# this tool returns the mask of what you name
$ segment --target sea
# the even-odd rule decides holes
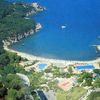
[[[31,16],[32,19],[42,24],[42,29],[38,32],[34,34],[33,35],[23,39],[20,41],[16,43],[11,46],[12,49],[30,54],[36,56],[53,59],[70,60],[75,60],[84,61],[93,60],[99,57],[100,55],[95,46],[93,45],[100,44],[100,38],[98,38],[100,35],[100,0],[10,0],[11,2],[20,1],[29,3],[34,2],[36,2],[42,6],[46,8],[44,11],[38,13]]]

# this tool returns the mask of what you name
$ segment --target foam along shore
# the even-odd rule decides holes
[[[95,47],[96,47],[96,52],[99,52],[100,54],[100,45],[91,45]]]
[[[97,50],[100,52],[100,45],[96,45]]]
[[[38,4],[38,3],[35,2],[31,4],[33,5],[31,6],[36,7],[34,8],[38,11],[42,11],[46,9]]]
[[[31,61],[33,60],[37,60],[45,62],[51,63],[55,64],[54,63],[58,64],[56,63],[66,65],[73,64],[71,65],[78,64],[94,64],[100,62],[100,58],[94,60],[86,61],[77,61],[65,60],[51,59],[40,57],[39,57],[29,54],[17,51],[10,48],[6,45],[4,45],[4,49],[7,51],[13,52],[18,54],[16,55],[22,56],[20,57],[25,58]],[[99,47],[100,47],[100,46],[99,45]]]

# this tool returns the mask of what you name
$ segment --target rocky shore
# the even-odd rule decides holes
[[[31,6],[35,8],[34,9],[26,14],[26,16],[28,16],[34,13],[45,10],[45,7],[40,6],[38,3],[34,2],[35,3],[31,3]]]
[[[32,2],[32,5],[35,9],[37,11],[42,11],[46,9],[38,4],[39,3],[34,2],[33,4]]]
[[[96,45],[97,51],[100,52],[100,45]]]
[[[6,38],[8,39],[3,40],[4,45],[7,45],[8,46],[19,41],[24,38],[26,38],[26,37],[35,33],[39,31],[42,27],[40,23],[37,23],[36,26],[35,30],[33,29],[32,29],[27,32],[22,33],[17,35],[18,36],[8,37]]]
[[[100,45],[99,44],[97,45],[91,45],[96,48],[96,52],[100,53]]]
[[[17,35],[10,37],[8,37],[4,40],[3,41],[4,45],[8,46],[19,41],[24,38],[26,38],[26,37],[35,33],[39,31],[42,27],[43,26],[39,23],[36,23],[35,28],[36,29],[30,29],[28,32],[20,33]],[[43,11],[44,9],[44,8],[36,3],[32,3],[31,5],[33,5],[31,6],[35,8],[35,11],[33,10],[27,13],[26,12],[26,17],[32,15],[34,13],[38,12],[39,11]]]

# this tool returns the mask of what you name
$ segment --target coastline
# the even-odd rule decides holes
[[[100,62],[100,58],[94,60],[86,61],[76,61],[66,60],[52,59],[41,57],[36,56],[26,53],[17,51],[10,48],[6,45],[2,46],[4,47],[4,50],[15,53],[23,58],[25,58],[32,61],[33,60],[37,60],[45,62],[54,63],[52,64],[57,63],[58,63],[66,65],[68,65],[73,64],[71,65],[76,64],[92,64]],[[97,45],[97,49],[98,47],[100,52],[100,45]]]
[[[10,42],[8,41],[6,41],[2,40],[4,41],[3,44],[4,42],[3,48],[4,46],[4,50],[8,51],[13,52],[22,57],[23,58],[25,58],[29,60],[36,60],[52,63],[60,63],[65,65],[66,63],[66,65],[73,64],[78,64],[76,63],[81,64],[91,64],[100,62],[100,58],[94,59],[95,60],[84,61],[80,61],[76,60],[78,61],[70,60],[61,60],[57,59],[47,58],[36,56],[35,56],[31,54],[26,53],[17,51],[10,48],[9,49],[9,45],[12,45],[10,44],[18,42],[18,40],[16,40],[16,37],[13,39],[10,38]],[[41,29],[42,27],[40,23],[36,23],[36,27],[35,31],[31,29],[31,30],[28,31],[30,32],[24,33],[24,36],[19,36],[19,40],[21,40],[23,38],[28,36],[29,35],[33,34]],[[36,3],[32,3],[31,6],[32,4],[33,8],[34,6],[37,11],[41,11],[46,10],[44,8]],[[100,45],[94,45],[96,48],[99,53],[100,51]],[[34,12],[32,11],[27,14],[25,15],[28,16]]]

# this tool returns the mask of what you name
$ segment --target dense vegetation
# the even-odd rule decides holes
[[[52,73],[51,79],[52,78],[60,77],[63,78],[68,78],[72,76],[73,75],[74,77],[74,74],[72,72],[72,66],[69,66],[67,74],[64,70],[52,65],[42,72],[36,72],[33,70],[29,71],[31,72],[26,72],[19,64],[20,61],[23,60],[21,57],[16,55],[15,53],[7,52],[3,49],[3,45],[2,41],[9,38],[7,37],[11,37],[10,38],[16,37],[21,34],[22,36],[25,32],[26,33],[32,29],[35,30],[36,22],[29,18],[27,18],[27,14],[29,14],[32,12],[30,11],[36,12],[36,9],[29,4],[23,3],[10,3],[4,0],[0,0],[0,100],[24,100],[25,96],[25,95],[32,94],[35,100],[39,100],[36,95],[37,94],[33,91],[38,88],[40,88],[38,89],[45,88],[45,90],[52,89],[58,92],[57,90],[58,88],[56,84],[57,84],[57,82],[53,80],[48,80],[43,78],[44,72],[47,74],[48,73]],[[78,80],[81,84],[83,81],[83,86],[92,86],[92,88],[100,88],[100,77],[97,76],[100,76],[100,70],[96,69],[95,68],[94,72],[96,75],[95,80],[93,83],[94,78],[92,73],[88,73],[84,72],[83,73],[79,75],[79,80]],[[81,96],[86,92],[83,88],[78,87],[74,89],[68,94],[68,93],[63,94],[63,95],[66,100],[66,95],[68,99],[75,96],[76,94],[76,98],[79,98]],[[16,73],[21,73],[27,75],[30,81],[30,86],[26,86],[26,85],[24,82]],[[62,100],[59,98],[62,98],[61,96],[62,92],[61,91],[60,97],[58,95],[59,100]],[[41,84],[45,84],[48,86],[44,87],[44,86],[42,87]],[[26,100],[31,100],[28,98],[26,98]],[[59,95],[59,93],[56,94]],[[72,100],[74,98],[70,99]],[[81,89],[81,93],[80,91]]]
[[[87,100],[100,100],[100,92],[93,92],[89,95]]]
[[[26,33],[31,29],[33,29],[34,31],[36,23],[31,19],[26,19],[25,17],[28,12],[35,11],[35,10],[30,4],[20,3],[10,3],[4,0],[0,0],[0,66],[5,65],[3,64],[9,63],[9,61],[7,53],[5,53],[5,51],[3,49],[3,45],[2,40],[7,39],[9,37],[16,37],[20,34],[24,34],[25,31]]]
[[[31,5],[27,7],[27,4],[19,3],[9,4],[9,2],[7,6],[6,4],[7,2],[1,3],[2,2],[3,2],[3,0],[1,1],[0,2],[0,15],[1,13],[0,17],[1,15],[0,20],[0,37],[4,39],[11,36],[11,37],[15,36],[14,37],[21,33],[21,34],[25,32],[27,33],[30,29],[35,29],[35,24],[36,24],[33,20],[25,18],[26,14],[32,11],[35,11],[33,7]]]
[[[4,2],[4,0],[0,0],[0,19],[1,19],[5,17],[13,12],[13,9],[11,9],[11,4],[8,2]]]
[[[35,28],[36,23],[32,19],[26,18],[27,16],[25,15],[32,12],[30,11],[35,11],[35,8],[30,5],[31,4],[19,3],[10,3],[4,0],[0,0],[0,100],[25,100],[23,99],[25,95],[30,93],[30,87],[27,87],[22,84],[24,84],[22,79],[15,73],[25,73],[27,74],[23,68],[18,65],[20,64],[18,64],[22,59],[22,58],[13,53],[7,52],[3,49],[3,44],[2,42],[3,40],[8,38],[9,37],[16,37],[20,34],[24,34],[24,32],[26,33],[32,29],[34,30]]]

